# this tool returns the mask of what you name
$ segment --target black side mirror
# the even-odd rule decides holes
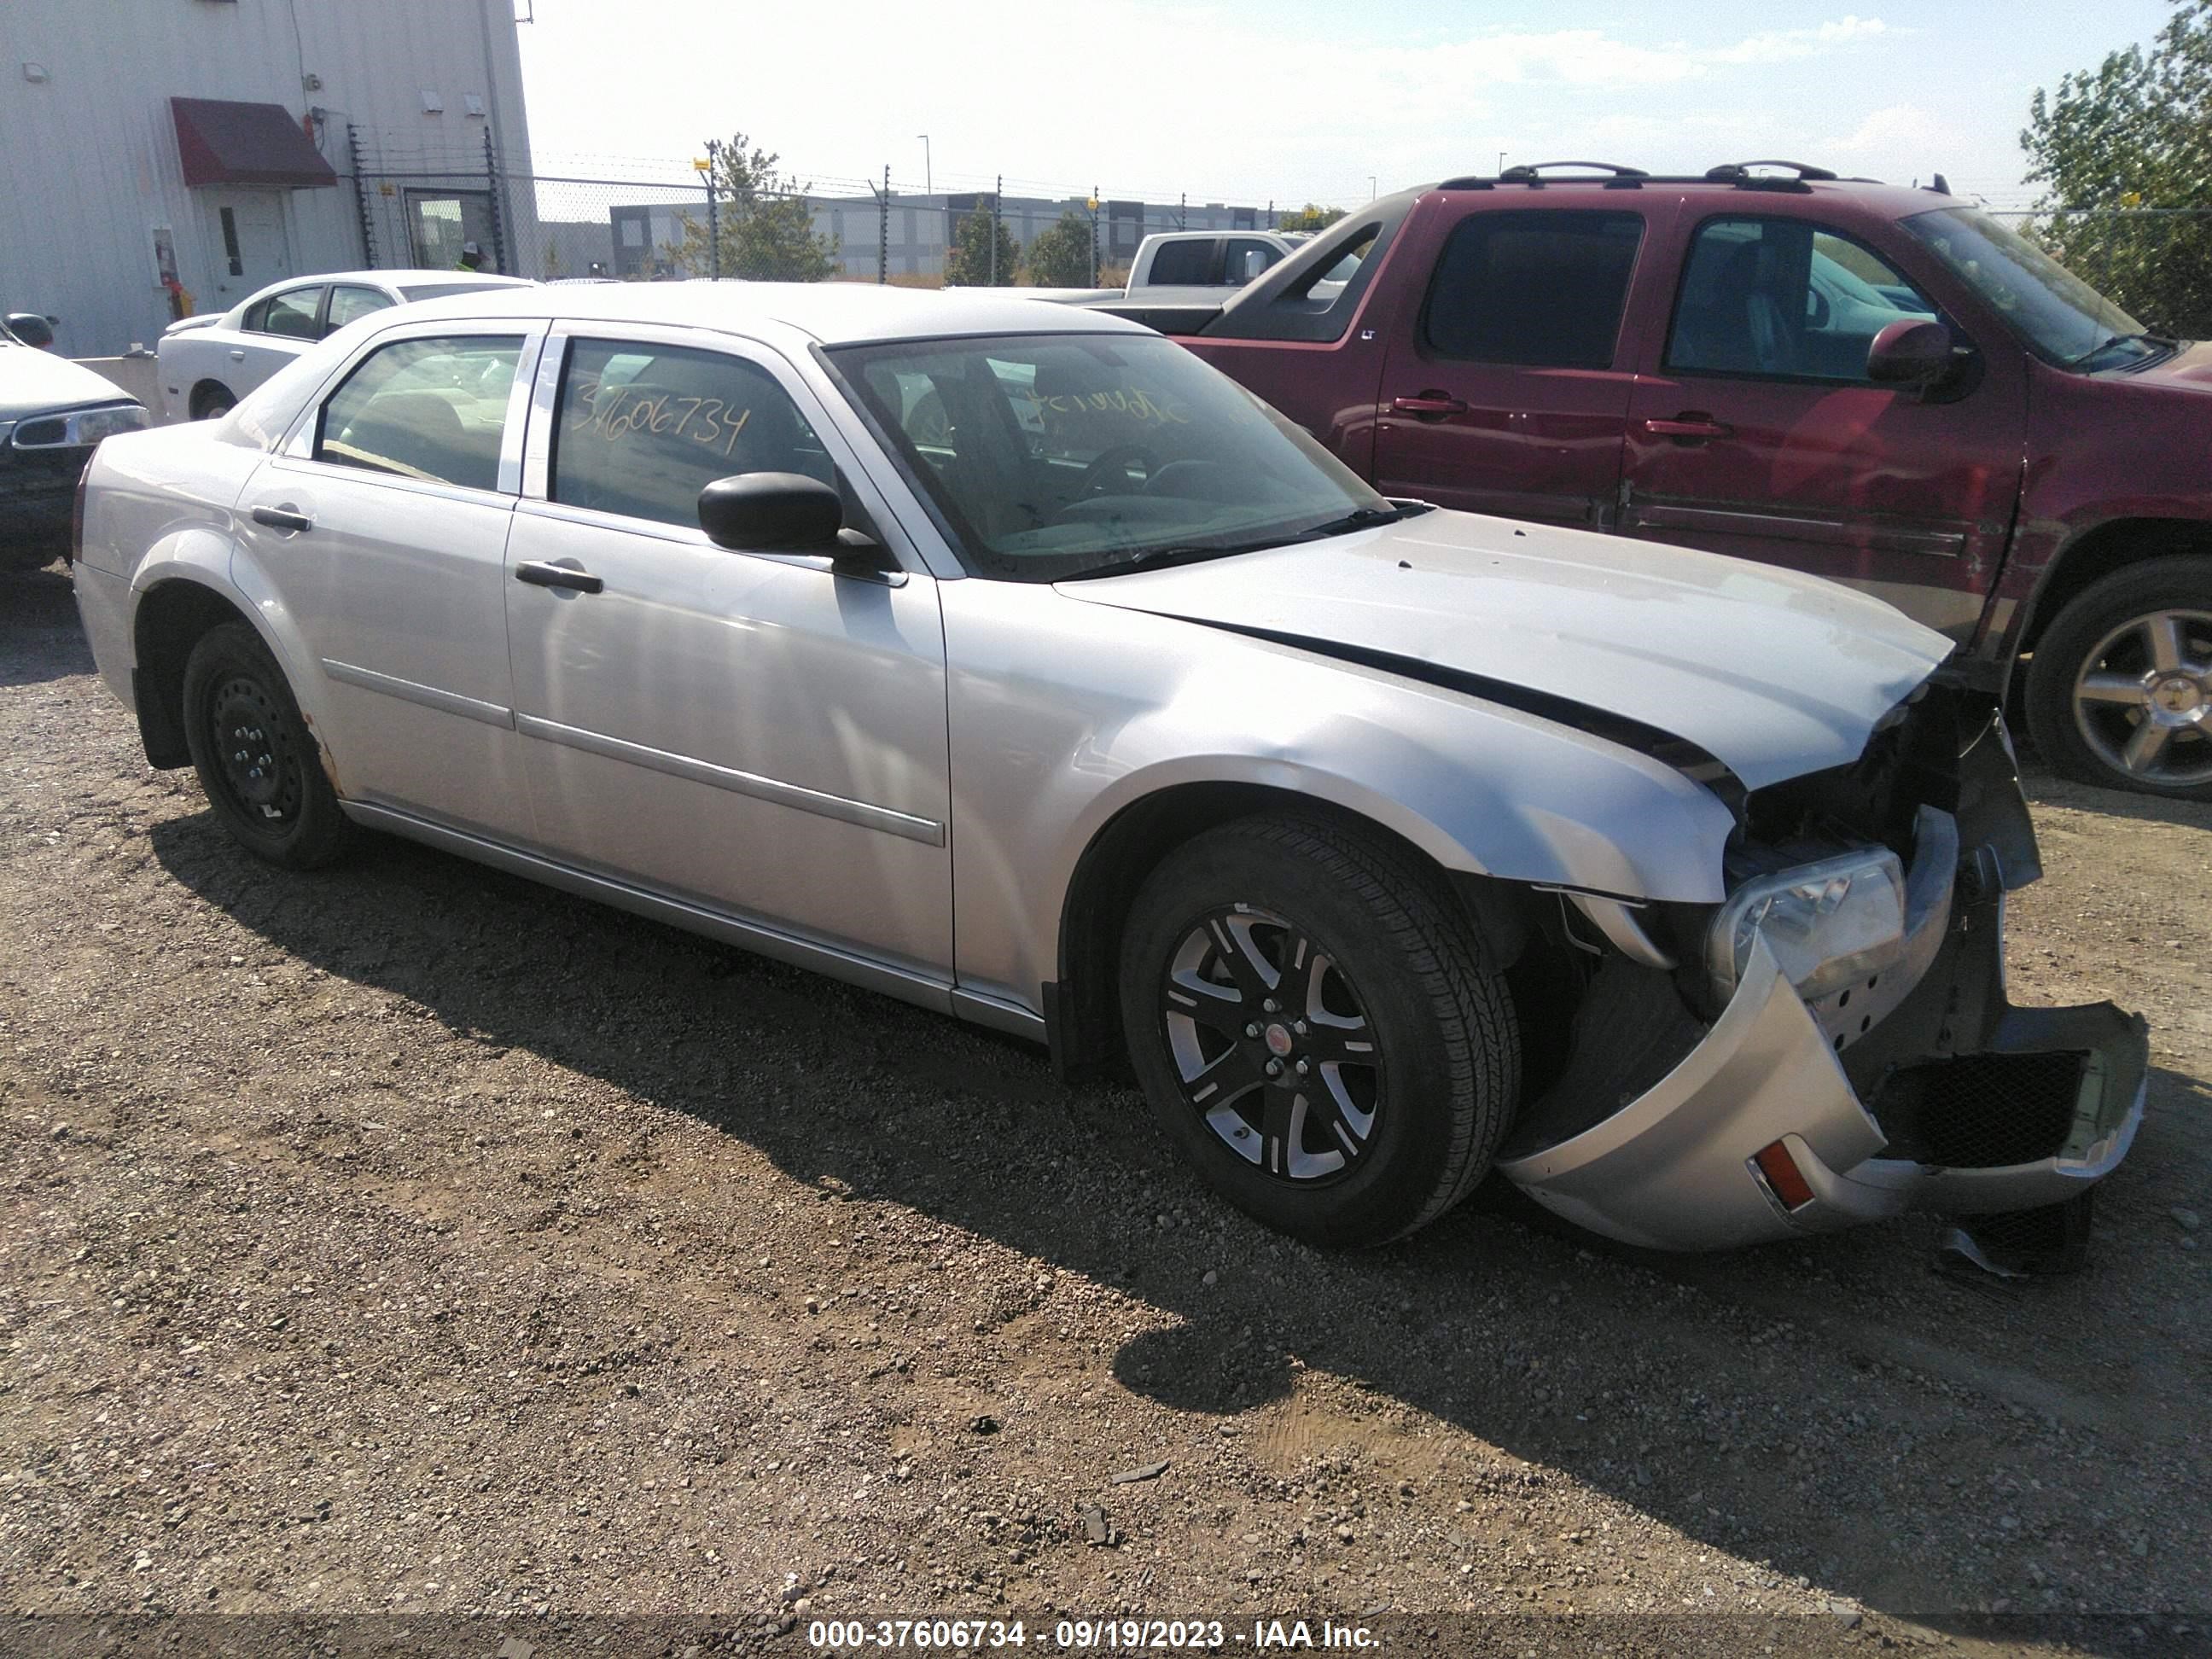
[[[9,313],[4,319],[7,331],[23,344],[41,349],[50,349],[53,343],[53,319],[38,313]]]
[[[702,488],[697,506],[701,527],[716,545],[737,550],[814,553],[830,556],[839,568],[854,574],[890,572],[898,568],[886,548],[862,532],[842,528],[843,506],[836,489],[811,477],[797,474],[762,471],[734,475],[713,481]]]
[[[1867,378],[1875,383],[1927,387],[1940,379],[1954,365],[1953,338],[1947,326],[1935,320],[1904,319],[1884,326],[1869,343]]]

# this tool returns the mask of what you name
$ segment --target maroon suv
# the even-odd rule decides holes
[[[1376,201],[1317,238],[1216,310],[1109,306],[1169,331],[1303,424],[1386,494],[1675,542],[1795,567],[1868,589],[1957,639],[1991,684],[2025,652],[2027,720],[2047,762],[2075,778],[2171,796],[2212,799],[2212,346],[2157,337],[2005,225],[1942,192],[1849,179],[1798,164],[1743,163],[1682,179],[1570,162],[1449,181]]]

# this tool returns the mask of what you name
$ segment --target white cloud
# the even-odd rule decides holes
[[[1867,114],[1849,134],[1825,140],[1826,149],[1861,156],[1915,149],[1936,154],[1960,142],[1960,135],[1949,124],[1916,105],[1901,104],[1882,107]]]
[[[1850,14],[1839,20],[1826,21],[1814,27],[1760,33],[1712,54],[1714,62],[1732,64],[1768,64],[1806,58],[1832,50],[1906,32],[1892,27],[1879,18],[1863,18]]]

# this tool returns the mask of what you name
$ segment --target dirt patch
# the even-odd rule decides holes
[[[1344,1615],[1370,1610],[1513,1615],[1555,1645],[1651,1643],[1648,1622],[1528,1626],[1530,1615],[1734,1615],[1748,1651],[1919,1642],[1960,1612],[2094,1615],[2071,1638],[2098,1651],[2176,1652],[2206,1607],[2207,1255],[2173,1212],[2211,1212],[2212,814],[2033,781],[2048,877],[2014,903],[2011,983],[2030,1003],[2112,996],[2151,1019],[2157,1075],[2135,1156],[2104,1190],[2088,1272],[2025,1287],[1936,1275],[1923,1221],[1717,1259],[1664,1259],[1607,1249],[1480,1199],[1407,1246],[1347,1257],[1285,1243],[1215,1203],[1170,1160],[1132,1093],[1060,1089],[1038,1051],[418,848],[382,841],[337,872],[288,877],[234,850],[186,775],[147,769],[129,717],[92,673],[59,570],[0,581],[0,1610],[713,1613],[763,1639],[811,1617],[860,1613]]]

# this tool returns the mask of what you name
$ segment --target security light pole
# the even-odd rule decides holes
[[[933,195],[933,176],[930,155],[930,136],[925,133],[916,135],[924,144],[925,153],[926,195]]]

